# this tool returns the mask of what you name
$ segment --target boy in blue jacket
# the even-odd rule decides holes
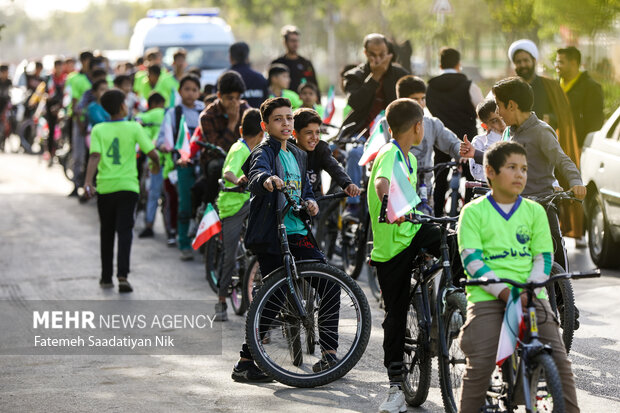
[[[246,247],[257,255],[261,273],[266,276],[282,266],[283,259],[277,233],[276,212],[285,206],[286,201],[282,193],[277,190],[292,184],[296,189],[288,192],[299,202],[305,202],[309,215],[316,216],[319,210],[307,174],[307,153],[293,145],[287,145],[287,140],[292,136],[294,125],[291,103],[288,99],[279,97],[266,100],[261,106],[261,127],[269,136],[254,148],[249,158],[243,166],[243,171],[249,180],[248,188],[251,192],[249,217],[245,239]],[[290,250],[296,260],[311,259],[326,261],[321,251],[314,245],[302,220],[290,211],[284,218]],[[232,379],[239,382],[263,382],[273,380],[255,365],[247,344],[243,343],[240,359],[233,369]],[[338,344],[337,323],[335,329],[325,325],[325,332],[318,334],[323,354],[323,358],[312,367],[315,372],[331,367],[337,360],[335,355]],[[321,290],[325,290],[325,296],[321,297],[321,301],[330,308],[330,314],[325,317],[334,320],[339,311],[339,290],[325,287],[316,291],[319,295],[323,294]]]

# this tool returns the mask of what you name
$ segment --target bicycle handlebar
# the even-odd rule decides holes
[[[434,223],[442,225],[454,223],[458,222],[458,217],[435,217],[427,215],[414,213],[409,215],[405,216],[405,221],[415,224]],[[379,223],[388,223],[387,218],[388,195],[384,195],[382,203],[378,220]]]
[[[316,201],[322,201],[336,199],[345,198],[349,196],[350,195],[346,194],[344,191],[339,191],[334,193],[330,194],[323,195],[318,197],[316,197]],[[360,195],[366,191],[365,189],[362,189]]]
[[[594,269],[594,270],[582,272],[564,273],[558,274],[550,277],[546,281],[538,282],[531,282],[521,283],[514,280],[505,278],[491,279],[484,277],[468,280],[464,279],[460,279],[461,285],[477,286],[501,283],[506,283],[518,288],[529,290],[532,290],[543,287],[560,279],[566,279],[597,278],[601,276],[600,269]]]
[[[208,152],[214,153],[215,154],[221,157],[226,158],[227,154],[223,149],[217,146],[210,143],[199,140],[195,140],[196,143]]]
[[[232,192],[243,193],[247,191],[246,185],[238,185],[231,187],[226,187],[225,184],[225,180],[223,179],[219,179],[218,182],[220,191],[223,192]]]
[[[479,188],[490,189],[486,183],[479,181],[466,181],[465,184],[465,188],[470,189],[475,188]]]
[[[558,200],[570,200],[582,202],[584,201],[575,197],[573,192],[569,190],[570,191],[557,191],[547,195],[543,196],[526,196],[530,199],[543,205],[549,205],[550,203],[554,203]]]
[[[420,175],[448,168],[454,167],[458,165],[458,162],[450,161],[452,162],[446,162],[438,163],[433,166],[429,167],[421,168],[418,169],[418,175]]]

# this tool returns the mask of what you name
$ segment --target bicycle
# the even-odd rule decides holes
[[[486,396],[486,403],[483,408],[483,412],[512,412],[520,404],[525,404],[526,412],[545,411],[561,412],[565,411],[561,380],[552,356],[552,348],[539,340],[537,312],[533,301],[536,288],[546,287],[560,280],[600,277],[600,270],[595,270],[590,272],[557,274],[542,282],[532,282],[520,283],[513,280],[504,278],[496,279],[488,279],[484,277],[478,279],[460,280],[463,285],[478,286],[496,283],[506,283],[525,290],[527,297],[524,319],[526,327],[523,338],[517,338],[518,346],[510,359],[505,360],[501,367],[501,382],[492,381]]]
[[[578,311],[575,305],[574,293],[570,279],[559,279],[553,286],[553,288],[546,288],[549,295],[549,301],[555,314],[559,318],[561,331],[567,354],[571,350],[574,332],[579,327],[578,316]],[[574,197],[572,191],[558,191],[542,197],[528,196],[527,198],[532,200],[542,205],[545,209],[552,208],[557,208],[555,203],[563,200],[582,201]],[[490,190],[483,182],[466,182],[466,188],[472,188],[475,194],[485,194]],[[552,276],[566,272],[562,265],[554,260],[550,274]],[[567,252],[563,244],[559,246],[554,244],[554,249],[559,247],[564,248],[564,255],[567,256]]]
[[[303,208],[289,193],[290,187],[285,187],[281,191],[286,200],[285,208],[277,211],[278,234],[283,260],[283,266],[263,277],[263,285],[255,294],[249,309],[246,321],[246,340],[252,355],[257,364],[264,372],[283,384],[298,387],[314,387],[329,383],[341,377],[354,367],[364,352],[369,340],[371,325],[370,308],[363,292],[356,282],[342,271],[319,260],[295,260],[290,250],[283,218],[290,211],[299,216]],[[318,342],[306,339],[317,336],[322,352],[337,351],[335,362],[316,370],[310,366],[322,359],[323,355],[314,355],[314,347],[304,358],[300,342],[310,343],[312,347]],[[268,343],[265,339],[270,330],[282,330],[282,336],[273,333]],[[308,224],[306,224],[310,238],[311,232]],[[336,340],[335,346],[329,342]]]
[[[406,217],[406,221],[416,224],[429,223],[438,224],[441,236],[440,246],[441,256],[439,260],[421,250],[414,259],[405,341],[404,362],[407,374],[403,389],[407,403],[415,407],[420,406],[426,400],[430,386],[432,368],[431,363],[434,356],[438,357],[439,377],[442,399],[446,412],[457,412],[458,406],[460,383],[465,364],[465,360],[458,343],[457,337],[465,321],[467,301],[463,290],[452,283],[453,278],[448,240],[450,233],[450,226],[457,222],[458,217],[434,217],[417,213]],[[387,222],[386,215],[388,196],[384,195],[378,222]]]

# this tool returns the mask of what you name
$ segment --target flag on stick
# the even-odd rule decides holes
[[[374,126],[371,130],[370,136],[365,146],[364,152],[358,163],[358,165],[362,166],[374,160],[383,146],[390,140],[390,136],[386,119],[384,119],[373,121]]]
[[[328,92],[327,102],[325,108],[323,118],[323,123],[330,123],[335,112],[335,89],[333,85],[331,85]]]
[[[517,345],[517,338],[522,336],[525,329],[520,293],[518,288],[512,287],[509,299],[508,300],[501,327],[496,359],[496,364],[501,366],[505,360],[513,354]]]
[[[191,151],[190,150],[190,132],[183,114],[180,121],[179,128],[175,148],[179,153],[181,155],[181,159],[185,160],[189,160]]]
[[[393,222],[410,212],[421,201],[409,179],[409,175],[405,163],[401,159],[402,155],[400,149],[395,156],[389,191],[387,211],[387,217],[389,222]]]
[[[198,228],[196,236],[192,242],[192,246],[194,250],[197,250],[206,242],[213,236],[221,232],[221,223],[218,215],[211,203],[209,203],[202,218]]]

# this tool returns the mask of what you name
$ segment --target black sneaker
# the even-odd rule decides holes
[[[253,361],[240,361],[234,366],[231,377],[234,381],[244,383],[266,383],[274,380],[257,367]]]
[[[138,236],[140,238],[150,238],[154,237],[154,232],[152,228],[148,227],[147,227],[143,229]]]
[[[128,293],[133,291],[133,289],[130,284],[127,280],[126,278],[120,278],[118,279],[119,283],[119,293]]]
[[[77,186],[76,189],[75,187],[71,193],[66,196],[70,197],[76,197],[80,196],[78,194]]]
[[[330,353],[324,353],[322,357],[318,362],[314,364],[312,368],[313,372],[318,373],[328,369],[332,367],[338,363],[338,358],[334,354]]]
[[[99,286],[103,289],[109,289],[114,287],[112,280],[108,280],[100,279],[99,282]]]

